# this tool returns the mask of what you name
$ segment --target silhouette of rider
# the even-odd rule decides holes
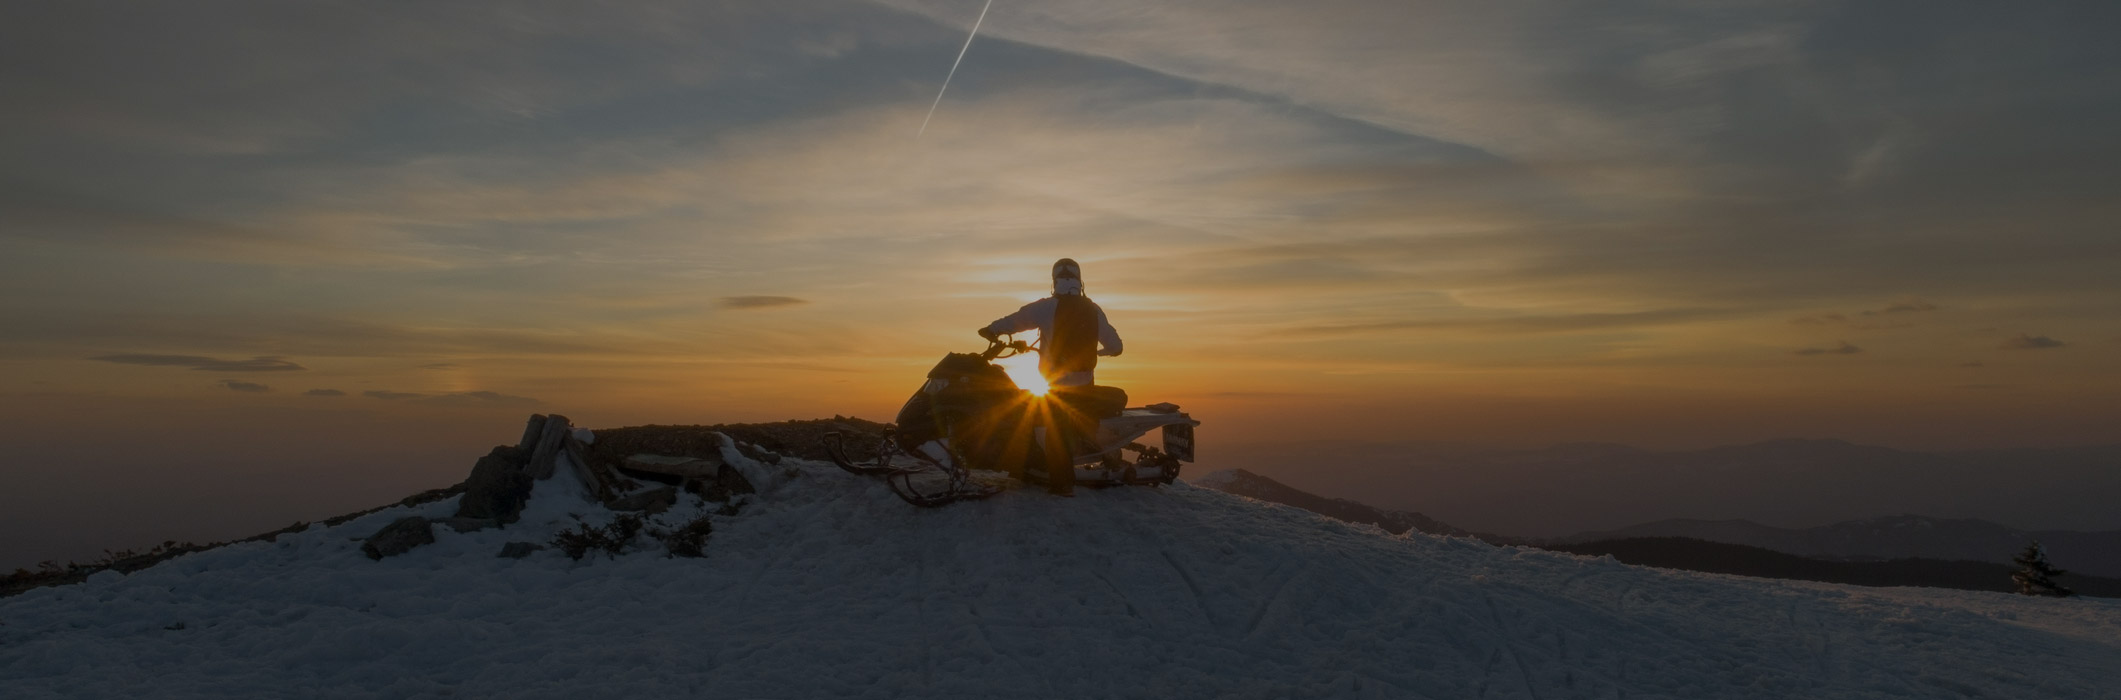
[[[1098,356],[1120,356],[1124,345],[1100,306],[1085,295],[1078,262],[1064,257],[1052,266],[1053,293],[979,329],[979,335],[991,341],[1001,334],[1011,334],[1036,329],[1040,331],[1040,371],[1052,389],[1052,396],[1064,408],[1047,432],[1060,438],[1046,442],[1048,490],[1061,495],[1072,495],[1074,476],[1071,459],[1079,447],[1091,441],[1099,415],[1107,411],[1097,405],[1109,403],[1116,393],[1118,406],[1125,406],[1124,392],[1106,387],[1094,387],[1094,373]]]

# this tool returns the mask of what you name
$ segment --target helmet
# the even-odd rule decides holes
[[[1062,258],[1054,263],[1052,270],[1052,275],[1055,294],[1070,294],[1079,295],[1083,293],[1083,288],[1079,264],[1071,258]]]

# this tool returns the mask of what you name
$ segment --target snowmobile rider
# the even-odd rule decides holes
[[[1048,490],[1059,495],[1072,495],[1074,476],[1072,461],[1076,446],[1090,442],[1103,409],[1092,405],[1109,403],[1117,393],[1117,408],[1125,406],[1125,393],[1109,387],[1094,387],[1094,373],[1098,356],[1120,356],[1124,344],[1100,307],[1085,295],[1078,262],[1065,257],[1052,265],[1053,295],[1028,304],[977,331],[980,336],[992,342],[1000,335],[1040,330],[1040,370],[1060,404],[1069,408],[1057,427],[1061,439],[1048,442]]]
[[[998,335],[1018,333],[1036,329],[1040,331],[1040,371],[1052,388],[1094,385],[1094,370],[1099,356],[1119,356],[1123,350],[1123,343],[1102,309],[1085,295],[1079,266],[1073,259],[1063,258],[1054,264],[1052,270],[1053,295],[1033,302],[979,330],[980,336],[992,342]]]

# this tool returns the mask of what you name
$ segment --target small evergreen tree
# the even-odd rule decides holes
[[[2057,597],[2066,597],[2072,595],[2073,591],[2055,582],[2054,577],[2067,573],[2066,570],[2056,569],[2048,562],[2044,549],[2037,541],[2032,541],[2025,550],[2012,560],[2022,568],[2011,575],[2017,586],[2017,592],[2023,595],[2043,595]]]

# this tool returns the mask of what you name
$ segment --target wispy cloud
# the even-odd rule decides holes
[[[1892,314],[1918,313],[1936,310],[1937,306],[1929,302],[1918,299],[1911,299],[1894,303],[1884,308],[1876,310],[1867,310],[1860,312],[1866,316],[1872,316]]]
[[[147,354],[119,354],[87,358],[92,360],[115,363],[151,366],[179,366],[201,371],[226,372],[260,372],[305,370],[304,366],[273,356],[260,356],[245,360],[225,360],[202,356]]]
[[[305,392],[305,396],[328,397],[341,397],[346,396],[346,392],[335,389],[312,389]]]
[[[424,405],[447,406],[528,406],[544,403],[538,399],[482,390],[436,394],[382,390],[363,391],[363,396],[392,401],[401,401]]]
[[[1905,299],[1878,309],[1868,309],[1855,312],[1858,318],[1872,318],[1895,316],[1934,311],[1940,308],[1932,303],[1919,299]],[[1792,320],[1792,324],[1805,325],[1853,325],[1853,320],[1850,316],[1840,313],[1828,313],[1802,317]],[[1857,327],[1869,329],[1884,327],[1901,327],[1898,325],[1881,325],[1877,323],[1867,323]]]
[[[509,395],[488,391],[471,391],[445,394],[418,399],[420,403],[426,404],[456,406],[529,406],[544,403],[537,399],[528,397]]]
[[[1543,315],[1466,318],[1421,319],[1368,323],[1308,326],[1291,329],[1286,333],[1297,336],[1324,336],[1438,329],[1452,329],[1491,333],[1554,333],[1667,325],[1731,315],[1736,312],[1722,309],[1663,309],[1638,312]]]
[[[1828,348],[1813,347],[1796,350],[1793,354],[1804,356],[1827,355],[1845,355],[1862,353],[1862,349],[1845,341],[1841,341],[1836,346]]]
[[[800,305],[809,303],[806,299],[787,296],[747,295],[721,297],[718,301],[719,306],[726,309],[743,310],[766,309]]]
[[[270,391],[270,387],[263,384],[224,379],[217,382],[218,385],[233,391],[251,393],[262,393]]]
[[[2006,340],[1999,345],[1999,349],[2009,349],[2032,350],[2058,348],[2065,346],[2064,342],[2045,336],[2036,336],[2021,333],[2017,336]]]

